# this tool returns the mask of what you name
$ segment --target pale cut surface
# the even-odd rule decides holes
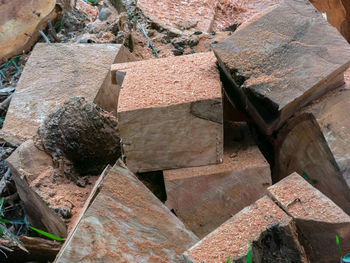
[[[118,71],[126,73],[120,94],[118,108],[118,112],[129,111],[144,108],[166,106],[206,99],[221,98],[221,86],[220,77],[217,69],[215,55],[211,52],[175,57],[149,60],[112,65],[112,74]]]

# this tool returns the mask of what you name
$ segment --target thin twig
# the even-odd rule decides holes
[[[42,36],[44,39],[46,43],[50,43],[50,41],[47,36],[46,36],[42,30],[39,31]]]
[[[147,40],[147,46],[152,48],[152,49],[158,58],[159,58],[159,55],[155,48],[151,42],[151,41],[147,34],[145,30],[139,22],[137,20],[137,24],[146,38]]]
[[[0,110],[1,110],[5,111],[9,106],[9,105],[14,94],[13,92],[12,94],[7,97],[4,101],[0,103]]]

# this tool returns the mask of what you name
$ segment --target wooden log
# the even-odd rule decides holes
[[[314,116],[310,112],[298,115],[290,120],[278,133],[275,143],[275,165],[273,173],[273,181],[276,182],[286,177],[291,173],[296,172],[302,175],[306,178],[320,191],[333,201],[347,213],[350,213],[350,192],[330,149],[322,133],[319,125]]]
[[[74,96],[86,97],[85,99],[98,105],[102,108],[108,111],[116,111],[118,98],[119,89],[110,83],[110,64],[117,62],[126,62],[132,59],[127,49],[121,45],[107,44],[50,44],[38,43],[35,47],[29,59],[18,83],[15,93],[8,110],[2,133],[5,139],[11,142],[19,144],[30,138],[36,133],[37,129],[46,116],[57,109],[67,100]]]
[[[180,262],[181,254],[198,240],[194,234],[186,229],[179,219],[174,216],[137,178],[134,174],[130,172],[122,162],[118,161],[116,165],[105,175],[100,184],[99,190],[94,198],[89,201],[90,205],[62,249],[55,262],[72,262],[89,261],[94,262],[98,261],[109,262]]]
[[[229,257],[231,262],[246,262],[250,244],[252,247],[252,262],[279,262],[281,258],[290,260],[292,262],[308,262],[305,252],[298,239],[297,230],[292,218],[289,216],[270,199],[266,196],[245,208],[184,253],[185,258],[187,263],[218,262],[227,262]]]
[[[7,59],[11,58],[11,57],[22,53],[28,51],[40,36],[39,30],[44,30],[49,20],[55,18],[55,5],[56,1],[52,0],[39,0],[27,1],[16,0],[12,1],[2,1],[0,11],[0,26],[1,30],[0,43],[0,64]]]
[[[340,243],[343,251],[350,251],[350,217],[340,208],[333,202],[315,188],[299,175],[296,172],[268,188],[269,194],[274,201],[295,220],[301,238],[301,242],[304,247],[311,262],[336,262],[339,260],[338,247],[334,244],[336,235],[340,238]]]
[[[212,164],[221,162],[223,149],[223,136],[221,86],[219,74],[217,69],[215,56],[210,52],[184,56],[112,65],[112,82],[116,84],[123,80],[122,87],[119,98],[118,113],[119,128],[124,155],[129,169],[134,172],[143,172]]]
[[[231,96],[233,90],[241,96],[241,107],[246,109],[263,133],[270,135],[281,126],[299,109],[328,91],[344,84],[343,74],[350,64],[350,48],[348,44],[335,28],[329,25],[307,0],[288,0],[235,32],[231,37],[213,47],[221,68],[232,84],[229,89],[225,87],[227,94]]]
[[[168,170],[163,171],[167,197],[166,205],[180,218],[188,228],[201,238],[208,234],[246,206],[252,203],[266,194],[266,188],[271,185],[271,176],[269,164],[266,161],[255,144],[249,133],[248,126],[244,123],[237,123],[233,124],[227,124],[225,128],[225,151],[223,157],[223,163],[211,165],[196,167]]]

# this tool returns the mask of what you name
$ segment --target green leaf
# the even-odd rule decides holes
[[[0,218],[0,222],[5,223],[12,223],[10,221],[2,218]]]
[[[226,263],[231,263],[231,256],[228,256],[227,261],[226,259]]]
[[[61,242],[64,242],[64,239],[60,237],[54,235],[46,232],[42,230],[35,228],[31,226],[30,225],[30,229],[31,229],[42,235],[54,240]]]
[[[342,253],[340,243],[339,238],[336,234],[336,242],[338,249],[338,250],[340,257],[342,257]]]
[[[252,247],[250,244],[249,247],[247,255],[246,263],[252,263]]]
[[[3,196],[1,199],[0,197],[0,216],[4,216],[3,210],[2,207],[3,209],[4,198]]]

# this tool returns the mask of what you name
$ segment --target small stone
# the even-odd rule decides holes
[[[179,49],[172,50],[173,54],[176,56],[178,56],[183,55],[184,51],[184,49],[183,48],[179,48]]]
[[[188,42],[188,44],[191,48],[199,44],[199,39],[190,39]]]
[[[198,22],[196,21],[197,22],[187,21],[180,21],[176,23],[176,25],[179,29],[184,30],[188,30],[197,26]]]
[[[89,184],[89,182],[88,177],[81,177],[76,181],[76,185],[80,187],[84,187]]]
[[[177,49],[184,48],[187,44],[187,43],[186,39],[182,38],[177,38],[175,39],[171,42],[173,46]]]
[[[125,33],[123,31],[119,31],[117,34],[116,38],[115,39],[115,40],[117,44],[123,44],[125,39]]]
[[[100,12],[98,18],[99,20],[103,21],[107,20],[110,15],[111,15],[111,11],[109,9],[105,8],[103,8]]]

